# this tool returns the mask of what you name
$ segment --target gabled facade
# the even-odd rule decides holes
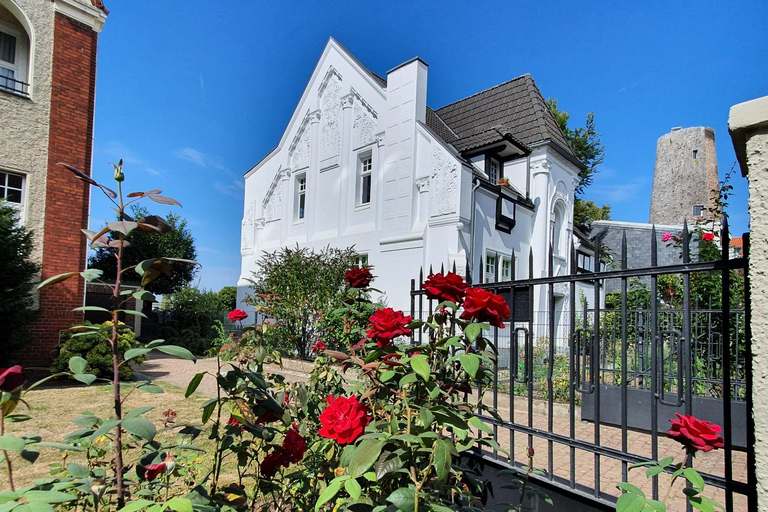
[[[546,276],[549,245],[555,250],[554,275],[568,270],[572,223],[573,194],[581,164],[575,158],[530,75],[525,75],[434,111],[427,106],[428,64],[417,58],[391,69],[383,79],[369,71],[335,40],[330,39],[277,147],[245,174],[245,200],[241,242],[242,265],[237,298],[243,300],[262,252],[297,245],[311,248],[356,246],[361,261],[373,265],[377,288],[384,291],[388,306],[410,311],[410,280],[418,277],[419,268],[453,268],[476,283]]]
[[[42,264],[42,279],[86,266],[86,247],[80,229],[88,226],[90,192],[88,186],[57,166],[58,161],[68,163],[90,174],[92,149],[97,41],[108,12],[100,0],[0,0],[0,142],[0,195],[18,209],[20,220],[34,232],[34,259]],[[33,328],[36,342],[19,354],[19,362],[36,366],[47,366],[57,345],[60,331],[82,321],[82,314],[71,310],[83,305],[84,293],[82,281],[73,279],[42,291],[39,296],[40,320]]]

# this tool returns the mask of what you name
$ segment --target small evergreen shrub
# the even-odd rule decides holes
[[[69,370],[68,362],[71,357],[80,356],[88,362],[87,370],[98,377],[109,379],[113,377],[113,369],[112,352],[110,344],[112,321],[97,325],[111,328],[83,336],[74,336],[68,332],[63,333],[60,342],[61,347],[59,356],[54,360],[52,367],[52,373],[65,372]],[[140,347],[132,330],[121,323],[121,327],[118,338],[119,360],[123,360],[123,355],[128,349]],[[122,364],[120,368],[120,380],[130,380],[132,376],[132,369],[130,364]],[[145,361],[147,356],[133,358],[132,363],[139,363]],[[91,324],[87,321],[85,325]]]

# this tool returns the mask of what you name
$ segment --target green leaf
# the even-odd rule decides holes
[[[315,505],[315,512],[319,511],[322,505],[334,498],[340,489],[342,485],[348,478],[341,477],[337,477],[329,483],[329,484],[320,494]]]
[[[483,329],[484,324],[478,323],[470,323],[464,329],[464,333],[470,343],[473,343],[481,333]]]
[[[649,479],[659,474],[664,472],[663,468],[659,466],[651,466],[647,468],[646,473],[646,477]]]
[[[211,399],[202,406],[203,412],[202,419],[202,423],[205,424],[210,418],[216,407],[217,399]]]
[[[123,417],[126,419],[135,417],[139,417],[155,408],[151,406],[145,406],[141,407],[135,408],[125,413]]]
[[[91,440],[92,442],[96,440],[100,437],[106,434],[111,430],[120,424],[120,420],[116,420],[112,419],[113,420],[108,420],[103,423],[98,429],[91,434]]]
[[[667,457],[662,459],[657,464],[663,468],[673,463],[675,458],[671,457]]]
[[[689,502],[694,509],[704,512],[715,512],[715,509],[710,500],[702,496],[697,496],[695,497],[689,498]]]
[[[206,372],[202,372],[195,375],[190,381],[185,392],[185,398],[190,397],[196,390],[201,382],[203,378],[206,374]]]
[[[468,423],[476,429],[489,434],[493,435],[493,430],[491,426],[486,423],[476,416],[469,417]]]
[[[196,358],[190,351],[185,348],[179,346],[171,345],[162,345],[155,348],[162,352],[182,359],[189,360],[196,362]]]
[[[428,381],[430,376],[430,368],[425,355],[422,354],[418,354],[410,358],[410,365],[416,374],[418,374],[424,381]]]
[[[410,373],[405,375],[401,378],[399,382],[399,386],[402,390],[406,385],[416,382],[417,378],[416,374],[414,373]]]
[[[644,494],[626,493],[617,499],[616,508],[616,512],[640,512],[645,508],[646,502],[646,498]]]
[[[49,278],[45,280],[37,286],[38,291],[44,287],[49,285],[58,283],[68,279],[78,274],[78,272],[69,272],[61,274]]]
[[[111,311],[105,308],[97,306],[83,306],[75,308],[74,307],[73,311],[83,311],[81,312],[90,311],[103,312],[107,313],[111,313]]]
[[[31,490],[24,493],[23,498],[29,502],[38,501],[46,503],[64,503],[75,500],[77,496],[58,491],[51,491]]]
[[[145,508],[151,505],[154,505],[154,502],[149,500],[143,499],[138,500],[129,502],[122,508],[117,511],[120,512],[135,512]]]
[[[666,504],[663,502],[650,499],[646,499],[646,504],[650,507],[652,511],[657,512],[666,512]]]
[[[703,479],[695,469],[689,467],[684,469],[683,474],[684,476],[690,483],[701,491],[705,488],[705,483]]]
[[[45,447],[54,448],[65,451],[70,451],[81,452],[85,450],[82,447],[70,445],[62,443],[48,442],[40,442],[35,446],[40,446]]]
[[[172,446],[170,448],[174,449],[183,450],[188,450],[192,451],[205,452],[206,450],[202,448],[193,445],[187,444],[182,444],[178,445]]]
[[[358,478],[368,471],[378,459],[385,442],[373,439],[367,439],[362,441],[355,451],[348,468],[349,475],[353,478]]]
[[[32,501],[26,505],[30,512],[53,512],[55,511],[54,507],[50,504],[45,502],[39,501]]]
[[[163,394],[164,392],[163,388],[159,386],[152,384],[143,384],[138,386],[138,389],[142,391],[154,394]]]
[[[411,488],[401,488],[396,490],[387,497],[387,501],[391,503],[401,511],[404,512],[414,512],[414,506],[415,490]]]
[[[462,367],[473,379],[476,378],[476,375],[479,368],[480,359],[478,355],[472,354],[464,354],[459,357],[460,363]]]
[[[150,352],[151,352],[152,348],[133,348],[128,350],[124,354],[124,360],[127,361],[131,359],[145,355]]]
[[[356,501],[360,499],[361,494],[362,490],[360,484],[353,478],[349,478],[351,479],[346,480],[344,484],[345,489],[352,499]]]
[[[398,470],[404,465],[404,461],[395,453],[384,451],[377,462],[374,464],[373,468],[377,479],[381,479],[385,476]]]
[[[126,310],[120,309],[115,311],[117,312],[121,312],[128,315],[134,316],[138,316],[144,318],[149,318],[143,312],[134,310],[124,309]]]
[[[144,290],[139,291],[135,292],[131,295],[137,300],[139,300],[151,302],[155,302],[156,298],[151,292]]]
[[[444,438],[437,441],[435,448],[434,464],[438,480],[443,481],[448,477],[452,463],[452,453],[454,450],[452,443]]]
[[[87,360],[79,356],[74,356],[69,359],[69,367],[72,372],[76,374],[82,374],[86,372],[87,364]]]
[[[21,452],[21,457],[25,460],[30,463],[34,463],[40,455],[38,451],[26,449]]]
[[[90,472],[88,468],[82,465],[75,463],[71,463],[66,466],[67,472],[73,477],[81,479],[86,478],[90,476]]]
[[[15,452],[22,452],[26,445],[26,441],[23,439],[9,434],[0,437],[0,450],[3,450]]]
[[[634,485],[627,482],[621,482],[616,485],[617,489],[618,488],[628,492],[628,493],[640,495],[645,496],[644,492],[640,489]]]
[[[96,375],[90,374],[80,373],[82,374],[76,374],[72,376],[74,379],[78,381],[87,385],[91,384],[97,379]]]
[[[386,382],[393,378],[397,373],[395,370],[389,370],[382,372],[379,378],[382,382]]]
[[[127,235],[132,231],[138,227],[138,223],[133,221],[115,221],[107,223],[107,227],[112,231],[116,231],[121,233]]]
[[[153,440],[156,433],[156,427],[152,422],[144,418],[139,417],[137,418],[127,418],[122,421],[122,427],[128,432],[148,441]]]
[[[174,497],[165,503],[165,507],[176,512],[193,512],[193,505],[191,500],[183,498],[178,497]]]
[[[101,277],[103,273],[103,271],[99,269],[95,269],[91,268],[84,271],[80,272],[80,274],[87,282],[91,282]]]

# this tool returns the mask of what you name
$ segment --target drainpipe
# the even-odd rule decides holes
[[[467,275],[471,278],[473,270],[475,238],[475,231],[476,191],[480,186],[479,180],[475,177],[475,184],[472,189],[471,194],[471,203],[472,207],[470,219],[470,248],[468,260],[468,271]]]
[[[529,154],[526,158],[526,199],[530,199],[530,156]]]

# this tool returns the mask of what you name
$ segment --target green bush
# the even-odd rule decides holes
[[[101,378],[111,379],[113,375],[112,351],[109,342],[112,332],[111,327],[113,322],[109,321],[99,325],[105,328],[104,330],[81,336],[74,336],[68,332],[63,333],[60,342],[60,354],[54,361],[52,365],[52,372],[57,373],[69,370],[68,363],[71,357],[80,356],[88,362],[87,371]],[[123,354],[129,349],[139,347],[133,331],[128,327],[121,324],[118,337],[119,360],[123,361]],[[120,368],[120,380],[129,380],[132,376],[132,369],[130,364],[123,364]],[[144,356],[135,358],[131,361],[138,363],[145,361],[148,357]],[[83,325],[91,325],[89,321]]]
[[[170,301],[171,319],[169,324],[161,329],[160,334],[168,343],[184,347],[196,354],[203,354],[213,347],[215,336],[213,329],[214,323],[218,320],[229,322],[226,318],[226,313],[223,309],[218,293],[210,291],[202,290],[196,287],[186,287],[172,295]]]

